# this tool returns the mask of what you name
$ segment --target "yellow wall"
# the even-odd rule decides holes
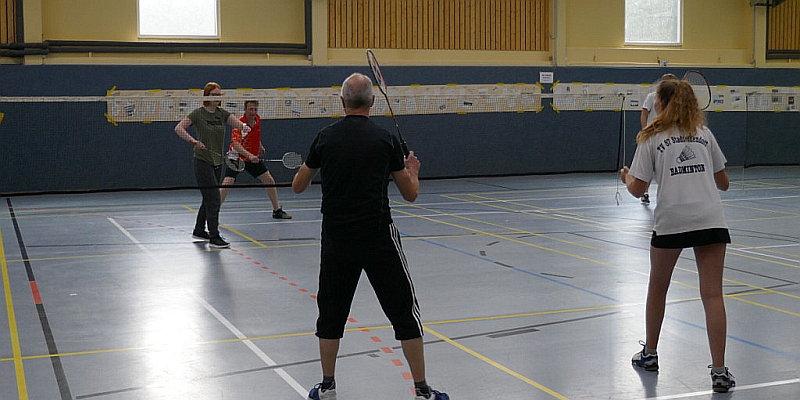
[[[734,66],[747,65],[752,57],[752,10],[748,0],[683,0],[682,44],[678,46],[625,46],[624,41],[624,0],[605,1],[589,0],[561,0],[560,4],[566,14],[566,63],[576,65],[607,64],[657,64],[659,60],[667,60],[672,64]]]
[[[700,66],[735,67],[748,66],[754,58],[756,66],[798,68],[799,60],[765,60],[766,15],[764,9],[749,7],[749,0],[683,0],[683,43],[679,46],[624,46],[624,0],[550,0],[551,19],[551,43],[547,52],[486,51],[400,50],[381,50],[381,63],[391,65],[523,65],[536,66],[561,65],[627,65],[656,66],[660,60],[667,60],[671,66]],[[136,41],[136,0],[23,0],[25,4],[26,40],[34,43],[40,35],[45,40],[85,40]],[[313,61],[304,55],[234,54],[87,54],[53,53],[45,57],[27,56],[25,63],[57,63],[176,64],[310,65],[359,65],[363,63],[363,49],[331,49],[327,47],[327,0],[312,0],[313,28]],[[221,38],[211,41],[240,42],[304,43],[304,0],[221,0]],[[20,62],[19,59],[7,59],[0,62]]]
[[[137,0],[47,0],[42,2],[43,37],[48,40],[138,41],[137,28]],[[210,41],[240,42],[305,43],[304,17],[304,2],[300,0],[220,0],[220,39]]]

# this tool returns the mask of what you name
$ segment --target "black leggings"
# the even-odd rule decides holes
[[[207,223],[209,235],[212,237],[219,237],[219,213],[221,204],[220,193],[218,186],[221,174],[221,166],[214,166],[206,161],[194,158],[194,171],[197,184],[200,188],[202,196],[202,203],[199,209],[194,230],[196,232],[203,232]]]

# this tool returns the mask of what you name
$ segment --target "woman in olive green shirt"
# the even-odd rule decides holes
[[[226,248],[230,246],[220,235],[219,228],[220,193],[218,187],[221,174],[222,158],[226,125],[230,125],[238,128],[246,135],[251,129],[229,112],[219,107],[222,101],[211,101],[205,100],[202,107],[197,108],[181,120],[175,128],[176,134],[194,146],[194,173],[202,195],[202,203],[198,212],[193,237],[200,240],[209,240],[209,246],[217,248]],[[204,96],[222,96],[221,86],[214,82],[208,82],[204,88]],[[198,138],[193,137],[186,129],[193,124]],[[207,224],[208,233],[205,229]]]

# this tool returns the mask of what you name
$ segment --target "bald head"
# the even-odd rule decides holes
[[[341,96],[346,109],[356,109],[369,108],[372,106],[374,98],[372,82],[369,77],[359,73],[354,73],[347,78],[342,85]]]

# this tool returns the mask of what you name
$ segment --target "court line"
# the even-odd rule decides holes
[[[492,235],[485,232],[486,234],[500,238],[508,241],[555,252],[564,255],[588,261],[602,265],[643,275],[648,275],[638,271],[622,268],[591,258],[578,255],[573,253],[565,252],[497,235]],[[774,311],[791,315],[796,317],[800,317],[800,313],[798,313],[748,300],[735,296],[724,295],[725,297]],[[747,344],[757,345],[757,347],[770,350],[780,354],[786,354],[770,348],[729,334],[728,338]],[[459,227],[466,230],[481,232],[473,228],[464,227],[456,224],[429,218],[421,218],[432,222]],[[775,290],[730,280],[726,280],[745,286],[762,290],[768,292],[784,294]],[[696,289],[700,288],[677,281],[672,280],[674,283]],[[685,323],[690,326],[696,326],[696,325],[682,321],[676,318],[666,317],[679,322]],[[570,286],[570,285],[552,278],[545,278],[554,282]],[[619,301],[604,295],[599,296],[618,302]],[[405,211],[398,210],[398,212],[414,215]],[[581,290],[593,293],[593,292],[581,288]],[[525,272],[525,270],[517,269],[521,272]],[[793,356],[794,360],[798,358]],[[439,246],[446,247],[444,245]],[[702,330],[706,330],[701,327]]]
[[[800,383],[800,379],[788,379],[790,380],[777,381],[741,386],[735,386],[729,393],[735,396],[736,392],[747,390],[768,387],[779,386]],[[644,398],[643,400],[667,400],[688,398],[700,396],[714,395],[713,390],[708,390],[702,391],[688,393]]]
[[[9,326],[9,331],[15,370],[17,390],[19,400],[28,400],[28,395],[25,377],[18,332],[11,291],[11,289],[6,260],[2,234],[2,230],[0,230],[0,268],[2,272],[3,285],[5,296],[6,309]]]
[[[45,339],[45,344],[49,354],[57,354],[59,353],[56,343],[55,337],[50,326],[45,307],[40,294],[33,269],[32,264],[26,261],[24,265],[34,304],[40,324],[43,335]],[[68,381],[60,357],[51,357],[50,359],[58,388],[62,400],[72,399],[72,395],[70,390]],[[29,258],[20,227],[10,198],[7,198],[8,211],[15,231],[20,253],[23,258]]]
[[[424,325],[437,325],[510,319],[546,315],[551,315],[612,309],[636,306],[643,306],[645,302],[623,303],[556,310],[550,310],[511,314],[461,318],[425,322]],[[54,354],[47,354],[28,356],[22,356],[22,360],[42,359],[56,356],[63,357],[137,351],[145,351],[155,347],[149,346],[91,350]],[[239,342],[243,340],[264,340],[315,335],[315,332],[309,331],[307,332],[299,332],[247,337],[243,339],[238,338],[203,341],[186,344],[185,348],[199,346]],[[370,330],[391,329],[391,325],[358,327],[345,329],[345,332],[351,332],[360,331],[365,328]],[[667,300],[667,304],[674,304],[692,301],[700,301],[700,296],[680,299]],[[738,294],[734,296],[743,296],[759,294],[756,292]],[[14,361],[14,358],[0,358],[0,362]],[[792,359],[799,358],[792,355]]]
[[[199,296],[188,289],[184,291],[189,294],[193,299],[199,303],[232,333],[246,345],[255,355],[269,366],[278,365],[256,346],[219,312],[212,306]],[[304,398],[307,394],[305,389],[293,378],[281,368],[276,368],[275,372]],[[108,217],[109,220],[152,259],[157,260],[154,254],[144,246],[133,236],[113,219]]]
[[[224,224],[220,223],[219,226],[223,227],[236,234],[255,244],[260,247],[264,248],[268,247],[267,246],[237,230],[230,227]],[[186,205],[183,205],[183,207],[191,211],[196,214],[198,211]]]
[[[198,302],[231,332],[245,344],[255,355],[269,366],[274,366],[278,364],[268,356],[229,321],[210,304],[191,290],[185,290],[191,297]],[[273,370],[303,398],[307,397],[307,390],[303,387],[282,368],[277,368]]]
[[[434,330],[426,326],[425,325],[424,329],[438,338],[455,347],[469,354],[522,381],[534,387],[547,394],[560,400],[570,400],[570,399],[551,389],[506,367],[491,359],[465,346]]]
[[[107,217],[108,220],[132,242],[149,257],[154,261],[158,261],[156,257],[139,241],[128,231],[124,228],[111,217]]]
[[[751,284],[737,281],[727,278],[723,278],[723,281],[747,286],[755,289],[764,290],[771,293],[793,298],[800,298],[800,296],[794,295],[787,293],[766,288]],[[751,256],[733,252],[730,254],[745,258],[755,259],[766,262],[796,268],[796,266],[787,264],[777,261],[761,259]],[[487,204],[486,207],[491,207],[509,210],[535,216],[540,216],[543,214],[537,213],[530,213],[496,205],[491,205]],[[600,224],[592,227],[607,230],[613,232],[628,234],[630,233],[617,229],[606,227]],[[786,310],[778,309],[769,306],[763,305],[764,307],[774,311],[780,311],[800,318],[800,314]],[[675,269],[696,274],[698,273],[695,271],[676,266]],[[510,201],[507,203],[524,207],[530,207],[529,205]],[[472,221],[492,225],[497,225],[490,223],[478,220],[466,218],[461,218]],[[611,265],[600,261],[587,258],[585,259],[608,266]],[[686,284],[673,280],[673,282],[689,287],[697,289],[697,287]],[[649,235],[635,234],[630,235],[645,237],[649,237]],[[429,219],[429,220],[447,224],[445,222]],[[757,305],[761,303],[752,302],[748,304]],[[626,270],[628,269],[612,266],[614,268]],[[464,202],[473,202],[465,199]],[[571,253],[566,253],[574,256],[578,256]],[[628,270],[633,272],[640,273],[634,270]],[[448,215],[445,212],[441,215]],[[582,226],[587,224],[579,223]],[[548,209],[543,209],[543,211],[548,211]],[[574,222],[568,220],[565,222]],[[547,249],[545,246],[541,248]],[[465,227],[463,229],[469,229]]]

